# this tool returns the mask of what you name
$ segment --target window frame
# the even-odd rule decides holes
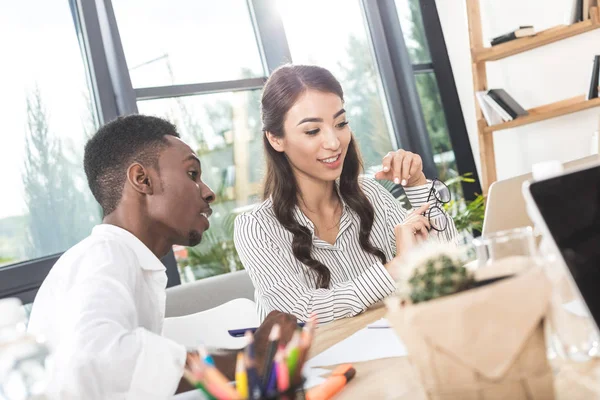
[[[411,64],[393,0],[359,0],[370,38],[386,101],[385,108],[392,125],[392,144],[417,152],[422,156],[426,175],[435,176],[436,171],[414,78],[414,74],[433,71],[436,76],[453,148],[460,173],[473,172],[476,179],[475,183],[463,185],[465,195],[481,191],[473,157],[443,36],[435,2],[420,0],[425,29],[431,55],[431,63]],[[88,72],[100,125],[121,116],[137,113],[137,100],[144,100],[256,89],[262,88],[268,76],[246,79],[155,87],[133,88],[131,81],[111,0],[69,0],[74,23]],[[292,60],[282,19],[276,11],[276,0],[246,0],[264,70],[269,74],[279,66]],[[24,303],[32,302],[41,284],[61,254],[49,256],[0,267],[0,298],[12,296],[20,298]],[[169,287],[181,284],[175,257],[172,251],[162,260],[166,267]]]
[[[395,0],[361,0],[364,8],[367,21],[371,30],[375,53],[390,107],[399,115],[403,114],[405,118],[396,118],[396,122],[400,127],[394,129],[403,148],[422,155],[425,173],[429,176],[437,176],[437,169],[435,165],[416,85],[416,74],[433,72],[437,82],[449,136],[452,146],[459,174],[472,173],[473,182],[461,182],[465,200],[474,200],[477,193],[481,193],[481,186],[472,151],[448,53],[435,1],[427,0],[419,0],[425,33],[431,59],[429,63],[412,63],[409,56],[397,11]]]

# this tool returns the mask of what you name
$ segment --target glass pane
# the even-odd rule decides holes
[[[458,176],[458,171],[454,154],[450,140],[448,129],[436,79],[433,72],[415,74],[416,84],[434,156],[434,161],[437,167],[439,175],[438,178],[443,181]],[[460,198],[463,196],[456,193],[452,193],[453,198]],[[452,185],[451,189],[460,190],[460,185]]]
[[[246,0],[180,0],[176,2],[165,0],[113,0],[113,6],[129,71],[134,88],[232,80],[253,77],[265,76],[262,65]]]
[[[174,122],[181,133],[182,139],[195,149],[200,158],[202,166],[202,178],[213,190],[218,197],[212,205],[213,211],[210,229],[204,234],[202,242],[194,248],[175,247],[175,251],[183,283],[209,276],[243,269],[233,245],[233,220],[238,213],[261,199],[260,186],[264,171],[264,166],[260,112],[260,90],[242,92],[224,93],[143,101],[137,102],[140,113],[160,116]]]
[[[0,178],[5,191],[0,198],[0,265],[12,263],[62,252],[89,234],[92,226],[99,221],[99,209],[88,188],[82,164],[82,159],[85,140],[96,128],[96,112],[88,85],[85,67],[75,31],[69,3],[63,0],[35,0],[26,2],[0,2],[0,36],[8,39],[3,41],[3,54],[14,55],[14,62],[4,62],[0,67],[0,107],[3,116],[4,134],[0,136]]]
[[[419,0],[395,0],[397,11],[404,37],[409,53],[412,64],[431,63],[431,58],[425,33]]]
[[[359,2],[344,0],[332,0],[324,2],[320,0],[279,0],[277,4],[282,17],[293,61],[298,64],[316,64],[330,70],[341,83],[344,90],[346,103],[345,107],[352,130],[355,135],[365,162],[365,167],[380,165],[382,157],[394,147],[390,137],[392,131],[388,123],[387,106],[383,98],[379,75],[371,52],[370,43]]]

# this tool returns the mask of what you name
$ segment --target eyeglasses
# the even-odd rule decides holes
[[[432,186],[427,199],[427,204],[433,195],[436,200],[436,205],[430,206],[426,213],[429,222],[432,229],[439,232],[446,230],[448,226],[448,218],[444,212],[440,205],[446,204],[451,201],[451,193],[448,187],[441,181],[436,178],[433,182]],[[444,218],[436,218],[440,215],[444,216]]]

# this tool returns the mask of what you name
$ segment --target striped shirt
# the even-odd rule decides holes
[[[318,238],[314,233],[314,225],[296,205],[294,214],[298,222],[308,228],[313,236],[311,256],[328,267],[331,274],[330,286],[326,289],[317,288],[318,277],[316,273],[296,259],[292,250],[293,235],[279,223],[275,216],[271,199],[267,199],[252,210],[238,216],[235,221],[234,242],[241,260],[255,287],[255,299],[261,321],[271,311],[276,310],[293,314],[300,320],[307,321],[314,312],[321,323],[356,315],[396,291],[395,282],[377,257],[363,250],[359,242],[360,221],[358,215],[344,203],[337,238],[333,245]],[[385,188],[370,178],[361,178],[361,187],[374,208],[374,221],[370,236],[371,243],[384,252],[387,260],[391,260],[396,254],[394,227],[405,220],[407,212]],[[425,203],[431,189],[431,182],[426,185],[404,189],[413,209]],[[443,241],[455,241],[456,230],[451,218],[443,213],[439,212],[431,218],[448,218],[448,228],[442,232],[430,231],[431,236]],[[432,195],[430,202],[433,206],[436,201]]]

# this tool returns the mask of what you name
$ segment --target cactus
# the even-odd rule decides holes
[[[434,256],[426,259],[422,261],[421,265],[414,267],[408,280],[409,292],[409,297],[413,304],[456,293],[473,287],[475,281],[472,273],[450,256],[444,253],[439,253]]]

